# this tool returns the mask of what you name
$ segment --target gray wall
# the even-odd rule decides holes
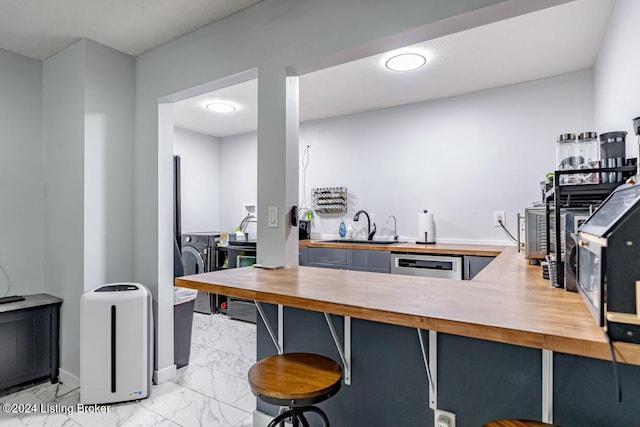
[[[233,231],[239,225],[243,217],[242,207],[244,203],[256,203],[257,199],[257,134],[253,132],[221,138],[221,180],[222,184],[220,196],[221,214],[221,226],[223,230]],[[250,223],[246,229],[250,236],[256,236],[257,227],[255,223]]]
[[[278,206],[282,219],[292,203],[297,204],[297,190],[290,199],[291,187],[287,187],[286,179],[298,156],[290,156],[292,148],[285,144],[286,136],[296,134],[287,127],[285,109],[286,89],[285,78],[289,65],[299,70],[311,70],[344,62],[497,20],[559,2],[503,2],[496,0],[461,0],[444,2],[433,0],[403,0],[395,3],[381,0],[327,1],[265,0],[247,9],[145,54],[137,58],[136,102],[135,227],[136,256],[135,267],[136,280],[150,286],[158,306],[158,369],[164,369],[172,363],[171,343],[169,320],[172,316],[171,295],[172,276],[170,266],[172,257],[171,234],[171,189],[169,185],[171,172],[171,142],[159,137],[158,99],[244,71],[258,68],[259,81],[258,172],[258,215],[266,215],[266,206]],[[295,244],[296,235],[287,227],[268,229],[265,220],[258,223],[260,237],[259,248],[259,263],[286,263],[297,259]],[[479,10],[490,5],[498,5],[490,10]],[[271,250],[260,251],[261,246]]]
[[[133,192],[131,188],[133,173],[133,88],[135,76],[135,63],[133,58],[87,40],[82,40],[43,62],[43,128],[45,195],[44,261],[45,291],[64,299],[61,311],[61,375],[79,376],[79,352],[80,296],[86,290],[107,282],[133,280]]]
[[[66,372],[79,376],[79,300],[84,288],[84,197],[84,44],[79,42],[45,61],[43,65],[43,128],[45,197],[44,259],[45,291],[64,300],[61,310],[60,357],[61,375]]]
[[[640,27],[637,22],[637,18],[640,14],[640,2],[633,0],[618,0],[612,13],[602,45],[598,55],[594,73],[595,79],[595,122],[599,133],[620,130],[628,132],[626,150],[627,157],[638,157],[638,147],[632,127],[632,119],[640,115],[640,59],[637,42],[640,38]]]
[[[555,140],[558,134],[570,132],[577,133],[593,128],[593,74],[591,69],[564,75],[444,99],[305,123],[300,125],[300,158],[309,144],[310,151],[306,182],[306,205],[312,206],[311,188],[327,186],[347,186],[349,191],[348,212],[344,215],[315,215],[312,232],[315,237],[336,238],[341,218],[362,236],[366,235],[366,222],[352,222],[353,214],[360,209],[366,209],[377,224],[378,236],[392,236],[393,223],[386,224],[389,215],[396,215],[399,235],[407,240],[417,238],[417,213],[427,209],[435,215],[438,241],[483,244],[511,244],[502,230],[493,227],[493,210],[506,210],[506,225],[515,236],[516,211],[522,213],[532,201],[542,199],[538,183],[554,168]],[[257,155],[256,133],[223,138],[222,163],[224,167],[223,218],[232,214],[235,219],[241,202],[255,199],[257,177],[253,162]],[[303,207],[303,169],[300,165],[300,207]],[[235,226],[233,222],[223,221],[224,226]],[[242,168],[238,168],[238,159],[242,159]]]
[[[133,277],[134,254],[133,249],[134,222],[133,199],[133,176],[134,158],[133,154],[135,61],[133,57],[85,39],[85,106],[84,110],[85,136],[84,144],[85,156],[84,222],[85,290],[91,289],[102,284],[117,281],[131,281]]]
[[[43,292],[43,203],[42,136],[42,63],[0,49],[0,131],[2,136],[0,140],[0,264],[10,278],[11,290],[4,274],[0,273],[0,297],[7,292],[12,295],[32,294]]]
[[[220,189],[221,185],[220,152],[219,138],[180,128],[174,127],[174,153],[181,157],[181,213],[182,219],[181,224],[183,233],[193,232],[214,231],[220,230]]]

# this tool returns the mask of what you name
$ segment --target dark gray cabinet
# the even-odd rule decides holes
[[[299,265],[303,266],[307,265],[308,253],[308,248],[306,247],[299,247]]]
[[[327,268],[341,269],[359,271],[377,272],[391,274],[391,253],[386,251],[355,249],[329,248],[313,247],[299,247],[299,265]],[[463,280],[471,280],[496,257],[492,256],[487,256],[465,255],[463,258]]]
[[[59,367],[58,361],[59,349],[59,311],[62,300],[46,294],[26,295],[24,301],[0,305],[0,362],[0,391],[22,384],[45,378],[49,378],[53,383],[57,382]]]
[[[388,273],[388,275],[391,271],[390,251],[388,251],[349,249],[347,253],[347,268],[353,270]]]
[[[307,266],[329,268],[346,269],[347,263],[347,250],[338,248],[323,248],[309,247],[307,253]]]
[[[491,262],[495,257],[491,256],[477,256],[465,255],[463,258],[463,280],[470,280],[474,278],[479,272]]]
[[[306,266],[351,270],[375,272],[390,273],[390,251],[384,251],[332,248],[307,247],[299,249],[306,249],[306,254],[303,254],[304,250],[299,252],[299,265]]]

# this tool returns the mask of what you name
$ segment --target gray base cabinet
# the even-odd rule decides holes
[[[391,269],[390,264],[390,251],[384,251],[367,250],[351,249],[328,248],[307,247],[303,248],[299,248],[299,265],[306,266],[362,271],[386,273],[389,274]]]
[[[299,265],[304,266],[374,272],[391,274],[391,255],[390,251],[332,248],[308,247],[299,247]],[[463,279],[468,281],[472,279],[496,257],[490,256],[471,256],[467,255],[463,257]]]
[[[59,311],[62,300],[45,294],[25,296],[26,300],[14,303],[0,305],[0,363],[0,393],[12,387],[46,378],[50,379],[52,383],[57,382],[59,369],[58,359],[59,327]]]
[[[301,266],[305,266],[307,265],[308,255],[308,248],[306,247],[299,247],[299,265]]]
[[[351,329],[351,385],[344,385],[335,396],[321,404],[333,426],[363,426],[434,427],[433,412],[429,407],[429,384],[416,329],[352,318]],[[542,350],[447,334],[437,333],[438,406],[456,414],[456,425],[460,427],[480,426],[489,421],[507,418],[540,419],[542,404]],[[640,367],[619,362],[622,393],[622,402],[617,401],[616,386],[611,362],[553,352],[553,407],[554,422],[563,427],[607,427],[638,426],[640,418]],[[284,352],[309,352],[324,355],[340,362],[340,358],[323,314],[284,306]],[[257,326],[257,359],[273,355],[276,351],[264,323],[259,318]],[[263,304],[265,312],[272,326],[277,324],[277,305]],[[257,400],[258,411],[277,416],[279,408]],[[343,339],[343,317],[332,315],[339,339]],[[430,336],[426,330],[421,332],[427,346]]]
[[[463,280],[470,280],[474,278],[478,273],[490,263],[496,257],[490,256],[473,256],[465,255],[463,258]]]

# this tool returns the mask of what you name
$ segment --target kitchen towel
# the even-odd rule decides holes
[[[435,230],[433,214],[426,211],[418,214],[418,235],[416,243],[435,243]]]

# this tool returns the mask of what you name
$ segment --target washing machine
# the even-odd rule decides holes
[[[216,262],[215,257],[216,239],[220,237],[220,232],[194,232],[183,234],[181,238],[181,253],[185,276],[190,275],[203,273],[215,270]],[[218,295],[206,292],[198,291],[198,295],[195,301],[194,307],[194,311],[199,313],[210,314],[215,313],[218,305]]]

